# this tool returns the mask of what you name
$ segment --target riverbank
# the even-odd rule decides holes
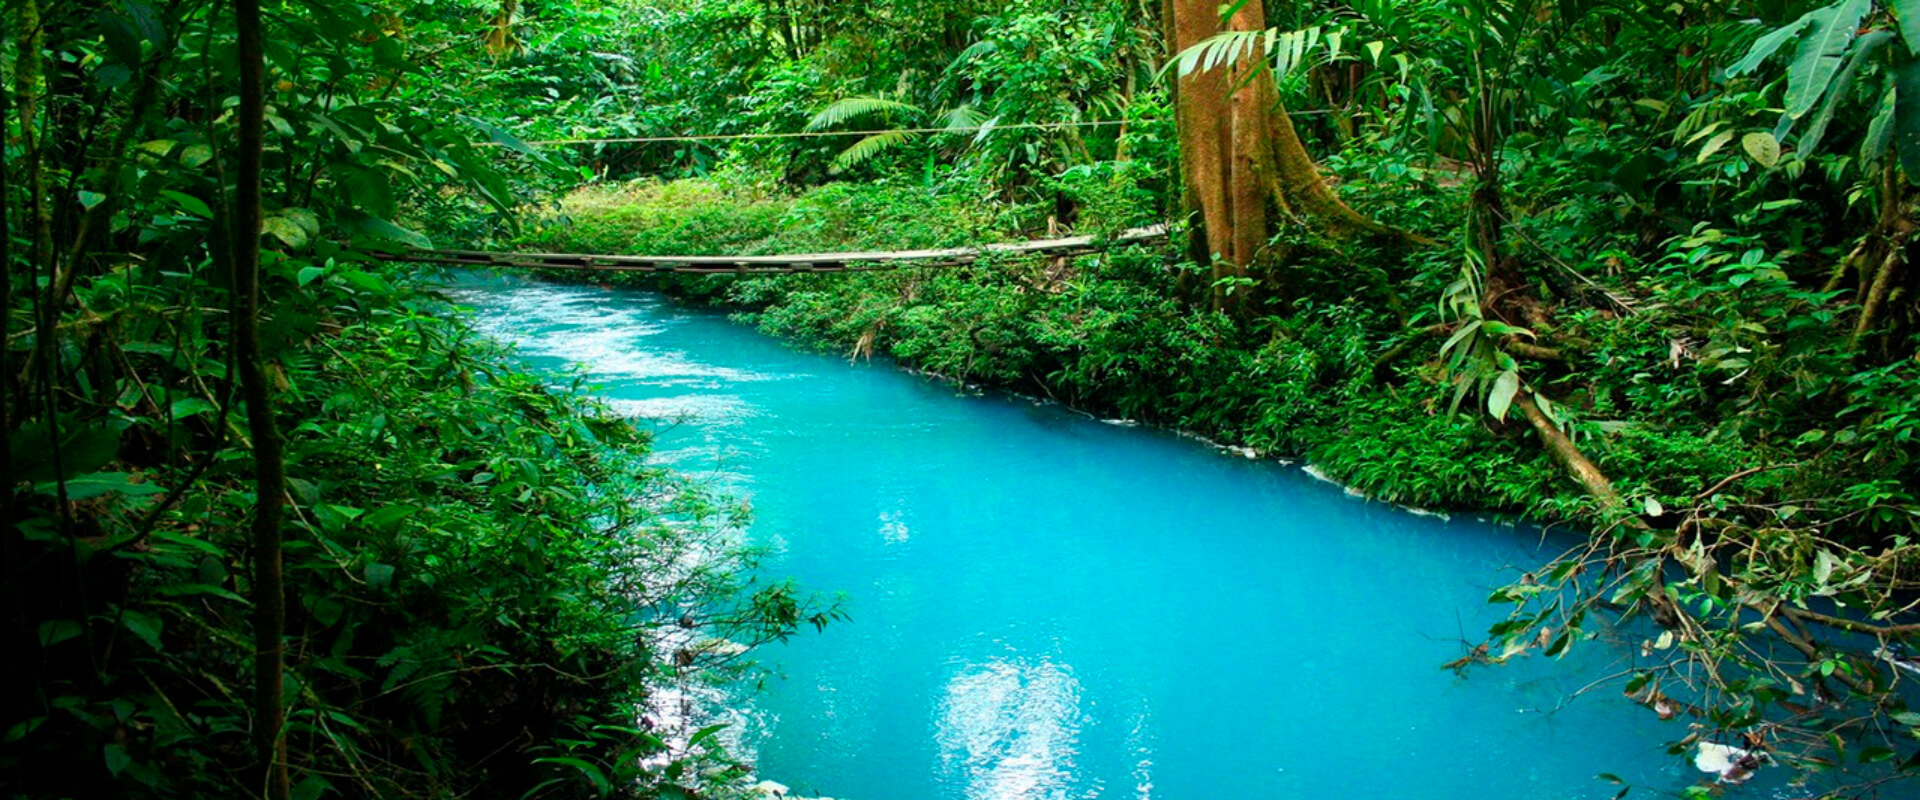
[[[1169,265],[1169,248],[1130,248],[1074,260],[999,260],[968,269],[754,277],[596,276],[609,282],[658,288],[686,301],[722,305],[771,335],[858,359],[881,354],[950,380],[1034,394],[1102,417],[1118,417],[1185,431],[1228,446],[1314,464],[1332,479],[1387,502],[1426,508],[1526,513],[1549,519],[1573,519],[1586,500],[1523,431],[1491,429],[1474,415],[1448,415],[1449,390],[1417,379],[1392,385],[1376,381],[1374,360],[1395,341],[1395,321],[1369,306],[1376,297],[1363,285],[1356,296],[1303,301],[1288,315],[1241,321],[1190,307],[1181,299],[1182,268]],[[569,197],[526,246],[565,251],[746,254],[927,247],[1022,239],[1021,223],[1044,224],[1044,209],[971,205],[923,186],[837,184],[795,196],[718,179],[587,188]],[[1397,267],[1411,286],[1434,284],[1446,266],[1424,257]],[[1145,221],[1136,215],[1086,221],[1094,230],[1117,230]],[[1674,483],[1724,467],[1712,462],[1664,472]],[[1433,366],[1410,360],[1393,371],[1417,373]]]
[[[1153,797],[1388,796],[1411,784],[1436,800],[1489,796],[1610,799],[1621,787],[1592,778],[1606,771],[1656,793],[1690,782],[1662,745],[1684,730],[1606,690],[1567,700],[1633,651],[1617,630],[1558,659],[1519,658],[1496,674],[1464,676],[1439,667],[1465,653],[1464,638],[1503,616],[1486,602],[1489,584],[1569,545],[1575,536],[1412,515],[1347,494],[1270,460],[1231,457],[1187,435],[1085,417],[1043,399],[994,391],[962,392],[929,375],[793,348],[710,309],[680,305],[659,294],[495,276],[461,295],[488,335],[512,341],[538,370],[580,369],[614,408],[658,419],[657,458],[752,500],[751,538],[769,549],[767,569],[810,586],[846,591],[851,623],[755,652],[769,678],[741,687],[727,714],[761,776],[792,786],[792,795],[872,798],[1078,797],[1150,786]],[[1390,767],[1394,781],[1364,779]]]
[[[1479,274],[1456,241],[1464,189],[1433,184],[1416,172],[1361,168],[1340,189],[1363,212],[1442,244],[1388,250],[1291,234],[1272,243],[1287,250],[1289,302],[1228,316],[1190,303],[1204,274],[1165,251],[1135,248],[1072,260],[994,260],[959,269],[721,278],[610,278],[729,308],[764,331],[857,360],[879,354],[955,380],[1043,396],[1102,417],[1132,419],[1311,464],[1326,477],[1374,499],[1436,511],[1487,510],[1590,531],[1587,545],[1546,557],[1490,596],[1511,610],[1458,665],[1498,665],[1530,651],[1558,657],[1604,635],[1621,608],[1686,634],[1646,641],[1647,662],[1615,676],[1650,712],[1669,717],[1676,696],[1701,707],[1717,737],[1808,736],[1797,696],[1895,697],[1884,656],[1832,644],[1861,631],[1905,635],[1899,595],[1863,587],[1897,584],[1914,569],[1913,418],[1903,399],[1920,379],[1920,360],[1865,367],[1825,310],[1783,321],[1778,313],[1820,298],[1782,279],[1752,238],[1706,227],[1665,241],[1658,261],[1613,258],[1603,281],[1566,266],[1569,284],[1544,286],[1522,320],[1491,319],[1468,291]],[[562,204],[573,224],[545,227],[531,244],[539,249],[620,253],[664,246],[712,252],[681,219],[722,230],[752,230],[753,253],[910,247],[946,229],[943,215],[998,224],[972,227],[975,243],[1032,238],[1057,207],[959,205],[941,186],[884,181],[782,193],[718,178],[585,188]],[[1773,751],[1799,769],[1822,771],[1840,755],[1816,736]],[[727,224],[741,196],[763,212],[756,226]],[[1846,619],[1801,605],[1816,597],[1845,598]],[[1084,229],[1123,229],[1139,220],[1086,215]],[[1562,266],[1574,253],[1556,256],[1543,229],[1526,239]],[[1079,209],[1127,207],[1096,196],[1071,198]],[[1759,629],[1749,626],[1752,614],[1793,620]],[[1878,760],[1896,749],[1884,740],[1861,754]],[[1680,663],[1657,659],[1670,646],[1688,654]],[[627,223],[644,222],[648,240],[634,240]],[[785,221],[808,221],[789,239]]]

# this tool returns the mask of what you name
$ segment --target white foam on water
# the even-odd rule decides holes
[[[1080,684],[1069,669],[1044,660],[1029,663],[999,660],[968,667],[946,685],[937,724],[937,739],[944,767],[962,776],[967,800],[1006,800],[1011,799],[1066,800],[1071,794],[1081,721]]]

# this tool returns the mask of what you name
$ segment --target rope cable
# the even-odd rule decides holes
[[[929,133],[978,134],[983,131],[1078,128],[1083,127],[1106,127],[1129,124],[1123,120],[1102,120],[1046,123],[1024,123],[956,128],[940,127],[846,131],[817,131],[729,134],[697,134],[666,136],[552,139],[528,141],[521,143],[530,146],[580,145],[591,144],[630,144],[705,141],[730,141],[772,139],[794,139]],[[1288,112],[1290,117],[1311,116],[1332,113],[1324,109]],[[476,142],[480,146],[510,146],[502,141]]]
[[[1117,120],[1045,123],[1029,123],[958,128],[949,127],[847,131],[819,131],[772,133],[723,134],[634,137],[561,139],[529,141],[524,143],[533,146],[592,144],[681,142],[686,141],[723,141],[769,139],[788,139],[933,133],[976,134],[983,131],[1115,126],[1127,123]],[[499,146],[498,142],[482,143]]]

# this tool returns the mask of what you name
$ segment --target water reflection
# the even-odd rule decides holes
[[[1068,668],[1043,659],[1033,663],[998,660],[966,667],[946,683],[936,724],[941,773],[964,786],[962,795],[970,800],[1003,800],[1007,798],[1065,798],[1071,794],[1081,721],[1081,686]]]
[[[882,511],[879,516],[880,532],[882,539],[889,544],[903,544],[910,538],[911,532],[905,521],[905,512],[901,510]]]

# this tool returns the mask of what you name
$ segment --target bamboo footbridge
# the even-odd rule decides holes
[[[659,272],[721,274],[835,272],[927,267],[954,267],[970,265],[990,256],[1027,256],[1068,257],[1086,255],[1117,247],[1161,241],[1168,237],[1165,224],[1133,229],[1110,237],[1082,236],[990,245],[973,248],[880,252],[854,252],[742,256],[658,256],[536,253],[502,253],[478,251],[419,249],[378,255],[382,260],[415,263],[506,268],[623,272]]]

